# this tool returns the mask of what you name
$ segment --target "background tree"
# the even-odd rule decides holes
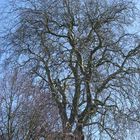
[[[23,72],[16,70],[12,70],[11,72],[9,71],[4,75],[3,73],[3,77],[0,82],[0,91],[1,89],[0,98],[0,139],[5,140],[18,140],[22,139],[26,140],[31,139],[36,139],[42,137],[46,137],[47,134],[53,131],[59,131],[56,129],[61,129],[61,127],[59,121],[59,117],[57,112],[57,108],[55,107],[54,102],[50,99],[49,94],[47,94],[37,86],[33,85],[31,78],[32,77],[27,78]]]
[[[6,42],[5,49],[9,50],[7,62],[14,62],[14,65],[24,67],[32,76],[34,80],[34,84],[42,83],[40,88],[45,90],[55,102],[58,109],[62,124],[62,131],[64,134],[71,133],[76,136],[82,136],[82,137],[78,139],[83,139],[83,130],[86,133],[87,126],[93,126],[92,133],[95,129],[94,137],[106,139],[110,137],[112,139],[124,139],[124,135],[122,133],[126,132],[132,122],[139,122],[139,86],[139,54],[140,52],[139,39],[138,35],[128,32],[127,28],[130,27],[135,19],[136,14],[135,12],[136,8],[133,2],[126,0],[97,0],[82,0],[39,0],[35,1],[29,0],[25,0],[13,4],[15,15],[19,15],[14,20],[16,26],[10,30],[9,34],[3,38]]]

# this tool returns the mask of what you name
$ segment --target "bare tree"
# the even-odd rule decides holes
[[[29,0],[26,0],[15,3],[14,2],[15,14],[18,15],[15,21],[16,26],[10,30],[9,34],[3,38],[8,42],[5,48],[9,50],[7,62],[13,61],[16,66],[24,67],[34,78],[34,84],[43,83],[40,88],[45,90],[53,99],[58,107],[62,125],[62,130],[63,134],[71,133],[80,140],[84,139],[83,131],[87,132],[87,127],[92,126],[92,132],[95,137],[102,139],[110,138],[113,139],[125,139],[123,134],[127,130],[132,122],[140,122],[138,109],[139,103],[139,75],[140,69],[139,58],[140,48],[138,35],[129,33],[127,29],[133,22],[136,16],[134,3],[128,0],[77,0],[39,0],[35,1]]]
[[[19,122],[18,119],[19,115],[19,111],[21,104],[20,99],[20,95],[19,93],[21,92],[20,85],[22,84],[18,84],[16,87],[17,81],[17,74],[16,72],[8,76],[3,76],[2,80],[0,82],[0,91],[1,89],[0,98],[0,132],[2,133],[0,133],[3,140],[11,140],[16,136],[18,136],[18,126]]]
[[[61,129],[59,118],[57,111],[57,109],[54,104],[54,101],[52,101],[49,95],[50,94],[47,94],[37,86],[33,85],[31,77],[25,77],[28,75],[23,74],[23,72],[16,70],[12,70],[11,72],[9,71],[5,74],[0,82],[0,91],[1,89],[0,98],[0,139],[5,140],[15,140],[26,139],[24,140],[32,139],[36,139],[42,137],[46,137],[46,136],[50,131],[54,130],[59,131],[56,129]],[[51,118],[47,117],[50,116]]]

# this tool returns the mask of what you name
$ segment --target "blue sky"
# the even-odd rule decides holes
[[[0,0],[0,5],[6,2],[5,0]]]

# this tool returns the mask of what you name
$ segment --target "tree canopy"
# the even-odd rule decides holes
[[[38,86],[49,94],[59,110],[59,114],[61,121],[58,123],[62,123],[62,134],[71,133],[75,136],[81,136],[80,140],[84,139],[84,134],[88,133],[88,128],[91,127],[93,135],[92,134],[93,139],[100,137],[104,139],[108,138],[113,139],[124,139],[124,133],[134,124],[140,122],[139,105],[140,98],[139,93],[139,80],[140,66],[139,57],[140,51],[139,38],[138,34],[133,33],[128,30],[136,19],[136,8],[133,2],[126,0],[43,0],[21,0],[20,2],[14,3],[14,12],[18,16],[14,17],[15,24],[4,38],[4,48],[8,53],[8,57],[5,61],[17,67],[23,68],[32,77],[32,83]]]

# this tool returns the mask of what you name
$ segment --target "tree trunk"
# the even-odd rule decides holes
[[[73,140],[84,140],[83,127],[80,125],[79,127],[78,125],[74,132],[75,139]]]

